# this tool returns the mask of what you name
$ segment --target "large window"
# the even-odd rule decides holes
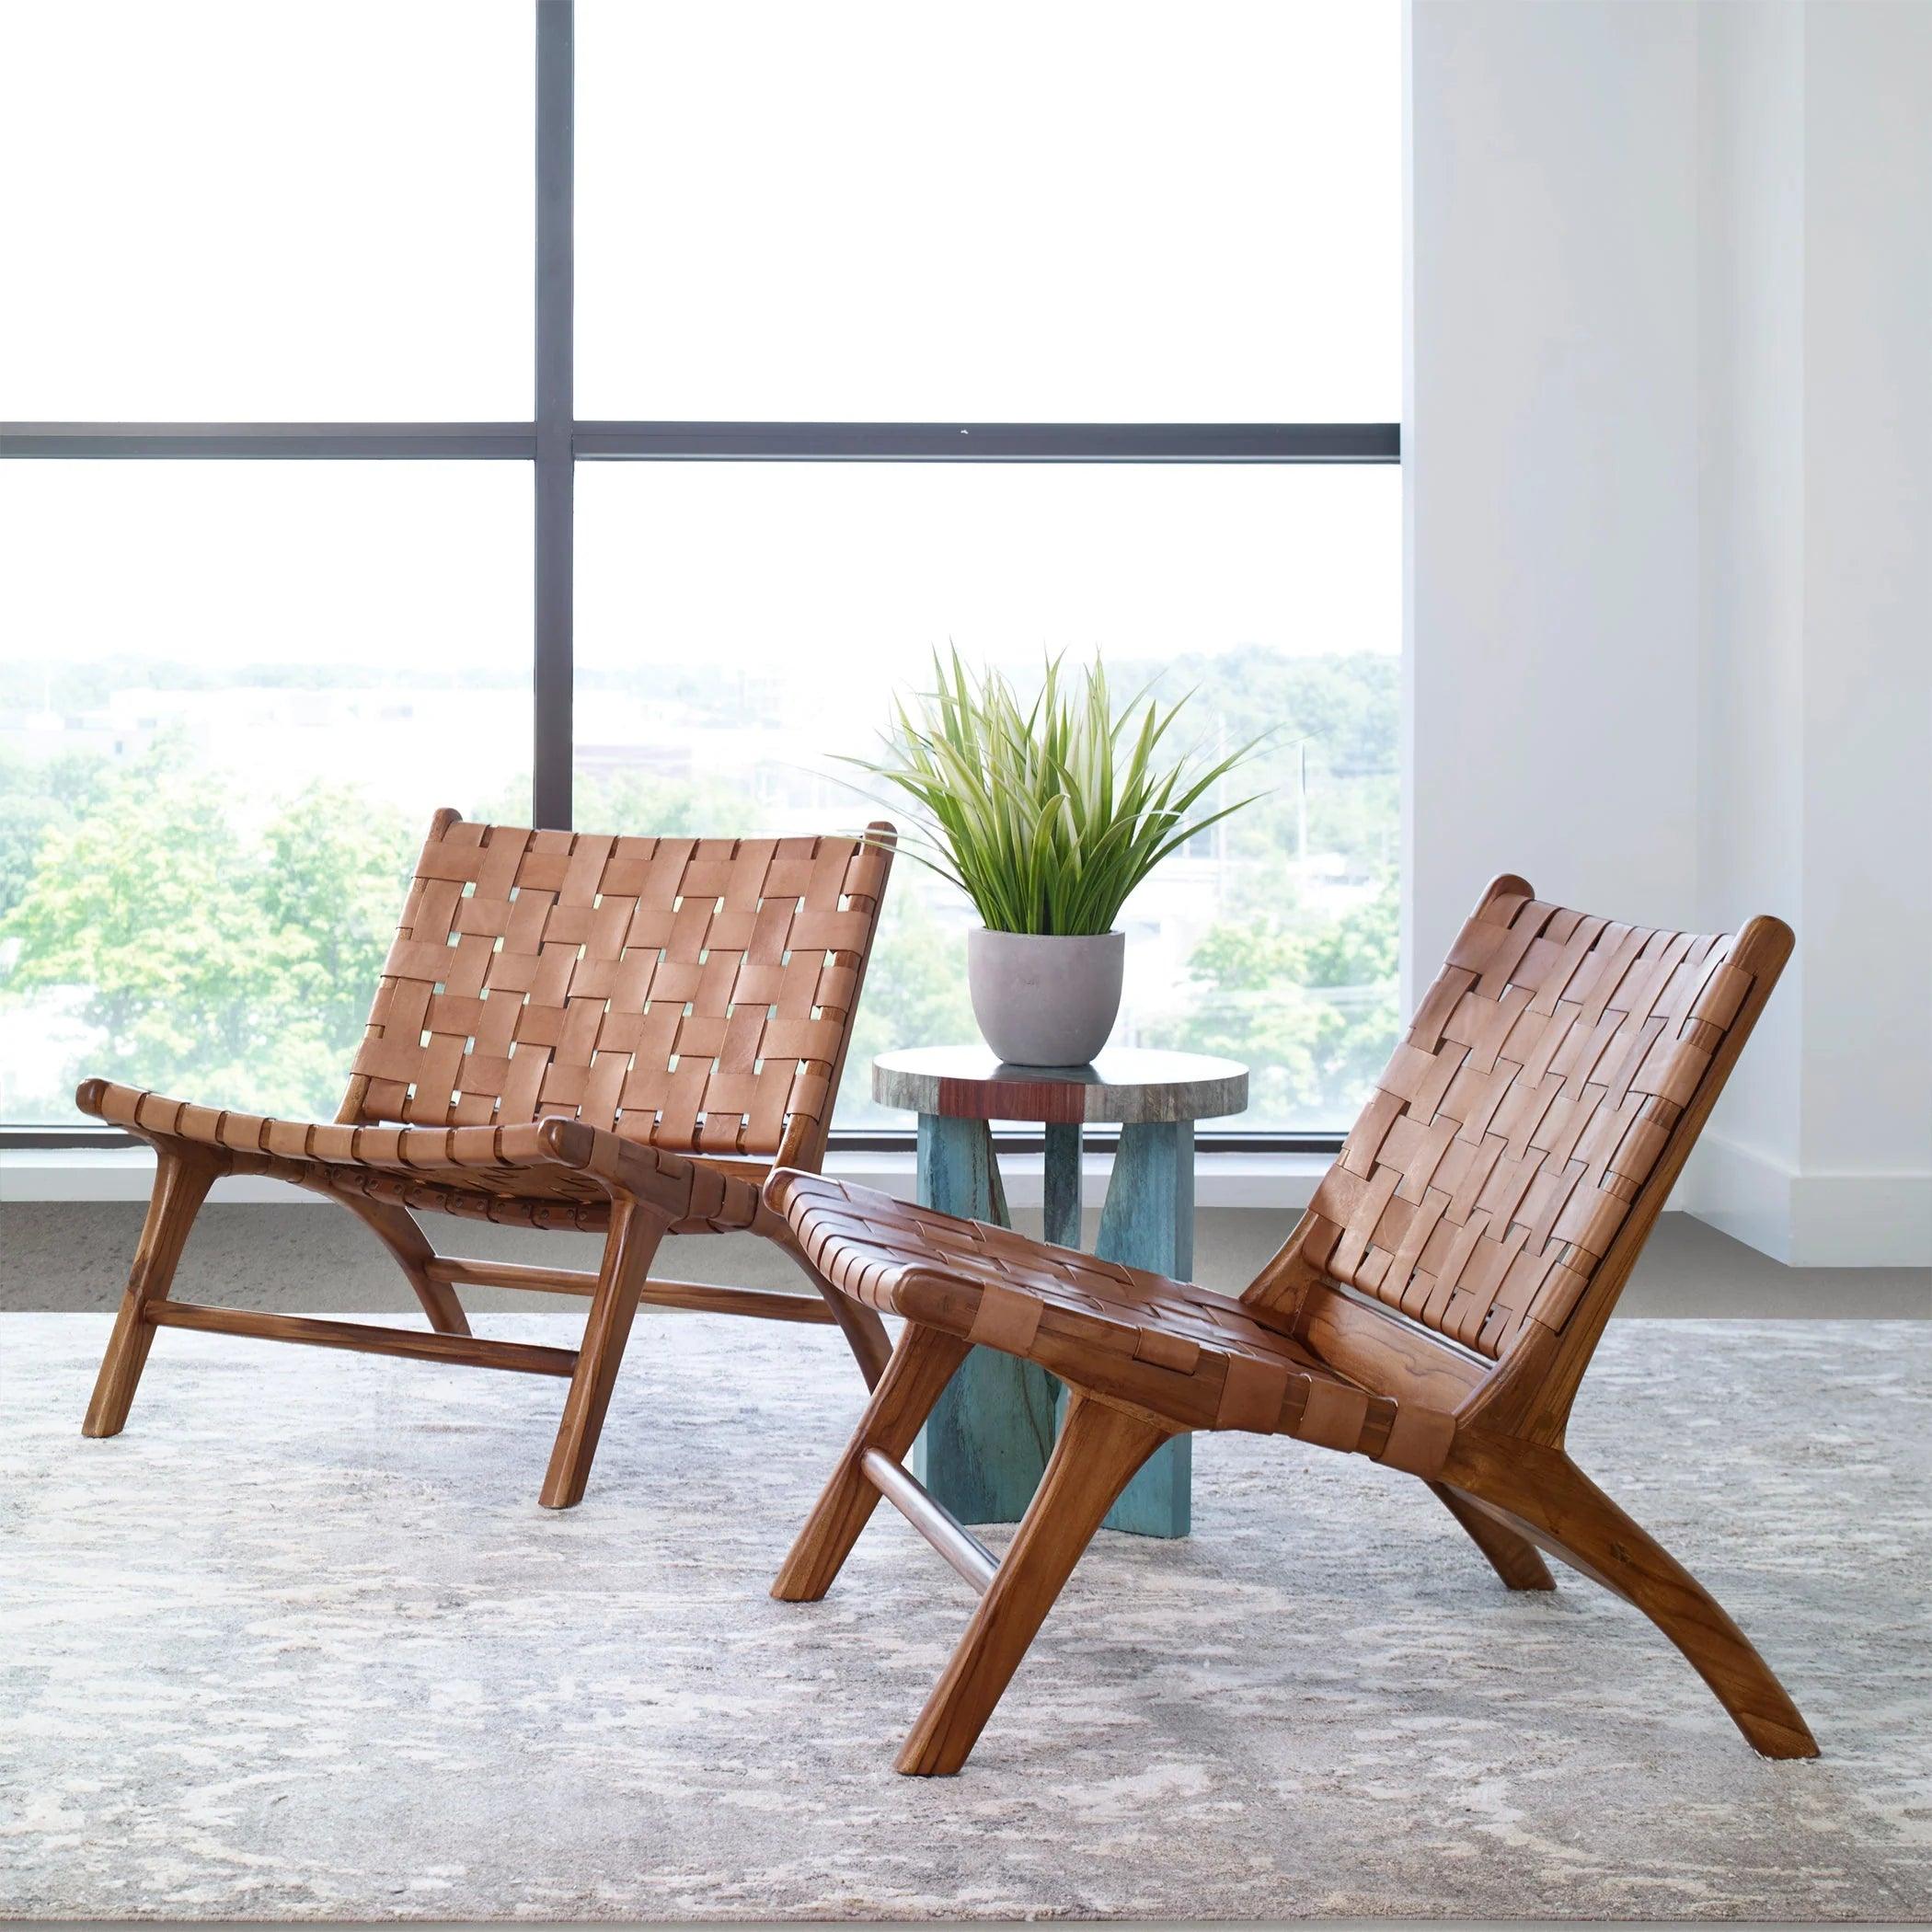
[[[1398,28],[1395,0],[824,0],[578,1],[578,399],[589,417],[1079,422],[1368,420],[1399,413]]]
[[[6,636],[32,648],[0,667],[0,1120],[50,1125],[70,1121],[77,1071],[124,1075],[158,1090],[304,1116],[334,1113],[395,927],[399,882],[437,806],[483,799],[512,819],[530,810],[530,477],[516,464],[95,462],[0,465]]]
[[[528,0],[5,0],[0,9],[0,63],[7,96],[0,121],[0,255],[9,289],[0,310],[0,406],[7,418],[115,420],[525,418],[530,413],[533,57]]]
[[[637,833],[841,830],[874,814],[841,765],[945,647],[1034,677],[1046,652],[1102,650],[1119,684],[1192,692],[1190,734],[1217,747],[1271,731],[1252,779],[1268,796],[1170,863],[1132,903],[1125,1038],[1234,1053],[1257,1070],[1241,1134],[1330,1132],[1349,1118],[1394,1038],[1399,613],[1397,0],[904,7],[889,0],[682,6],[657,0],[337,0],[328,7],[0,0],[0,65],[17,81],[0,127],[0,249],[15,284],[0,313],[0,1124],[65,1131],[81,1072],[277,1111],[333,1110],[414,843],[433,807]],[[889,1044],[969,1037],[961,903],[914,865],[899,867],[838,1124],[878,1133],[861,1063]]]

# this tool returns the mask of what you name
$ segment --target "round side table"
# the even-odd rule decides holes
[[[1234,1062],[1177,1052],[1110,1049],[1080,1069],[1019,1067],[1001,1062],[983,1045],[903,1050],[875,1059],[872,1088],[877,1101],[918,1114],[917,1198],[923,1206],[1005,1226],[1011,1225],[989,1127],[994,1120],[1038,1123],[1044,1129],[1044,1235],[1049,1243],[1077,1248],[1081,1233],[1083,1128],[1088,1123],[1119,1124],[1119,1144],[1094,1248],[1098,1257],[1184,1280],[1191,1275],[1194,1204],[1193,1122],[1239,1112],[1247,1104],[1248,1071]],[[1041,1368],[976,1347],[953,1378],[914,1446],[914,1473],[964,1524],[1018,1522],[1035,1493],[1057,1429],[1060,1385]],[[1105,1520],[1108,1527],[1167,1538],[1186,1535],[1190,1527],[1191,1442],[1181,1435],[1151,1458]]]

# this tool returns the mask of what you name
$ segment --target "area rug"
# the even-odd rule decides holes
[[[1815,1764],[1759,1761],[1678,1655],[1630,1608],[1566,1572],[1555,1595],[1509,1596],[1422,1486],[1359,1460],[1241,1436],[1201,1440],[1192,1539],[1099,1538],[960,1778],[898,1778],[891,1759],[968,1613],[969,1593],[893,1513],[883,1510],[825,1604],[778,1605],[766,1586],[859,1407],[860,1384],[832,1333],[679,1315],[639,1321],[585,1504],[555,1515],[535,1503],[562,1389],[554,1382],[163,1331],[124,1436],[84,1443],[77,1426],[108,1325],[98,1317],[8,1315],[0,1332],[0,1913],[43,1917],[639,1919],[1476,1916],[1904,1919],[1932,1912],[1932,1323],[1614,1324],[1571,1431],[1579,1459],[1714,1589],[1783,1676],[1824,1747]],[[493,1320],[491,1332],[568,1341],[569,1316]]]

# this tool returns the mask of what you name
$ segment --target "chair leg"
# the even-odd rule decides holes
[[[1583,1574],[1635,1604],[1674,1644],[1716,1696],[1752,1746],[1767,1758],[1802,1758],[1818,1756],[1818,1744],[1788,1695],[1740,1628],[1696,1579],[1565,1456],[1558,1455],[1512,1479],[1489,1471],[1475,1499],[1503,1509],[1522,1531]]]
[[[219,1169],[217,1164],[199,1155],[159,1148],[155,1185],[128,1282],[83,1426],[83,1436],[106,1439],[120,1432],[125,1422],[156,1330],[145,1316],[144,1304],[167,1297],[191,1225]]]
[[[434,1331],[465,1336],[472,1332],[456,1294],[449,1284],[431,1279],[425,1271],[426,1264],[435,1259],[434,1250],[409,1213],[400,1206],[355,1194],[337,1194],[337,1198],[369,1226],[401,1268]]]
[[[896,1461],[902,1460],[971,1347],[966,1341],[941,1331],[907,1324],[849,1445],[774,1581],[770,1593],[780,1601],[816,1602],[825,1595],[880,1501],[880,1492],[862,1472],[861,1460],[867,1450],[878,1449]]]
[[[961,1768],[1027,1650],[1089,1541],[1133,1476],[1173,1432],[1072,1389],[1064,1422],[1040,1488],[965,1633],[916,1722],[896,1765],[901,1773],[920,1776],[950,1775]]]
[[[666,1225],[663,1217],[630,1200],[615,1200],[604,1256],[574,1372],[540,1498],[543,1506],[558,1510],[571,1507],[581,1500],[642,1286]]]
[[[1557,1586],[1547,1564],[1536,1547],[1464,1496],[1441,1482],[1430,1481],[1427,1485],[1458,1522],[1508,1588],[1513,1591],[1552,1591]]]

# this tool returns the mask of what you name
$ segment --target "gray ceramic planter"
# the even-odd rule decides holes
[[[987,1043],[1005,1062],[1039,1066],[1084,1066],[1105,1045],[1118,1013],[1122,985],[1124,934],[1119,930],[1098,936],[1029,935],[974,928],[968,933],[969,985],[975,1018]]]

